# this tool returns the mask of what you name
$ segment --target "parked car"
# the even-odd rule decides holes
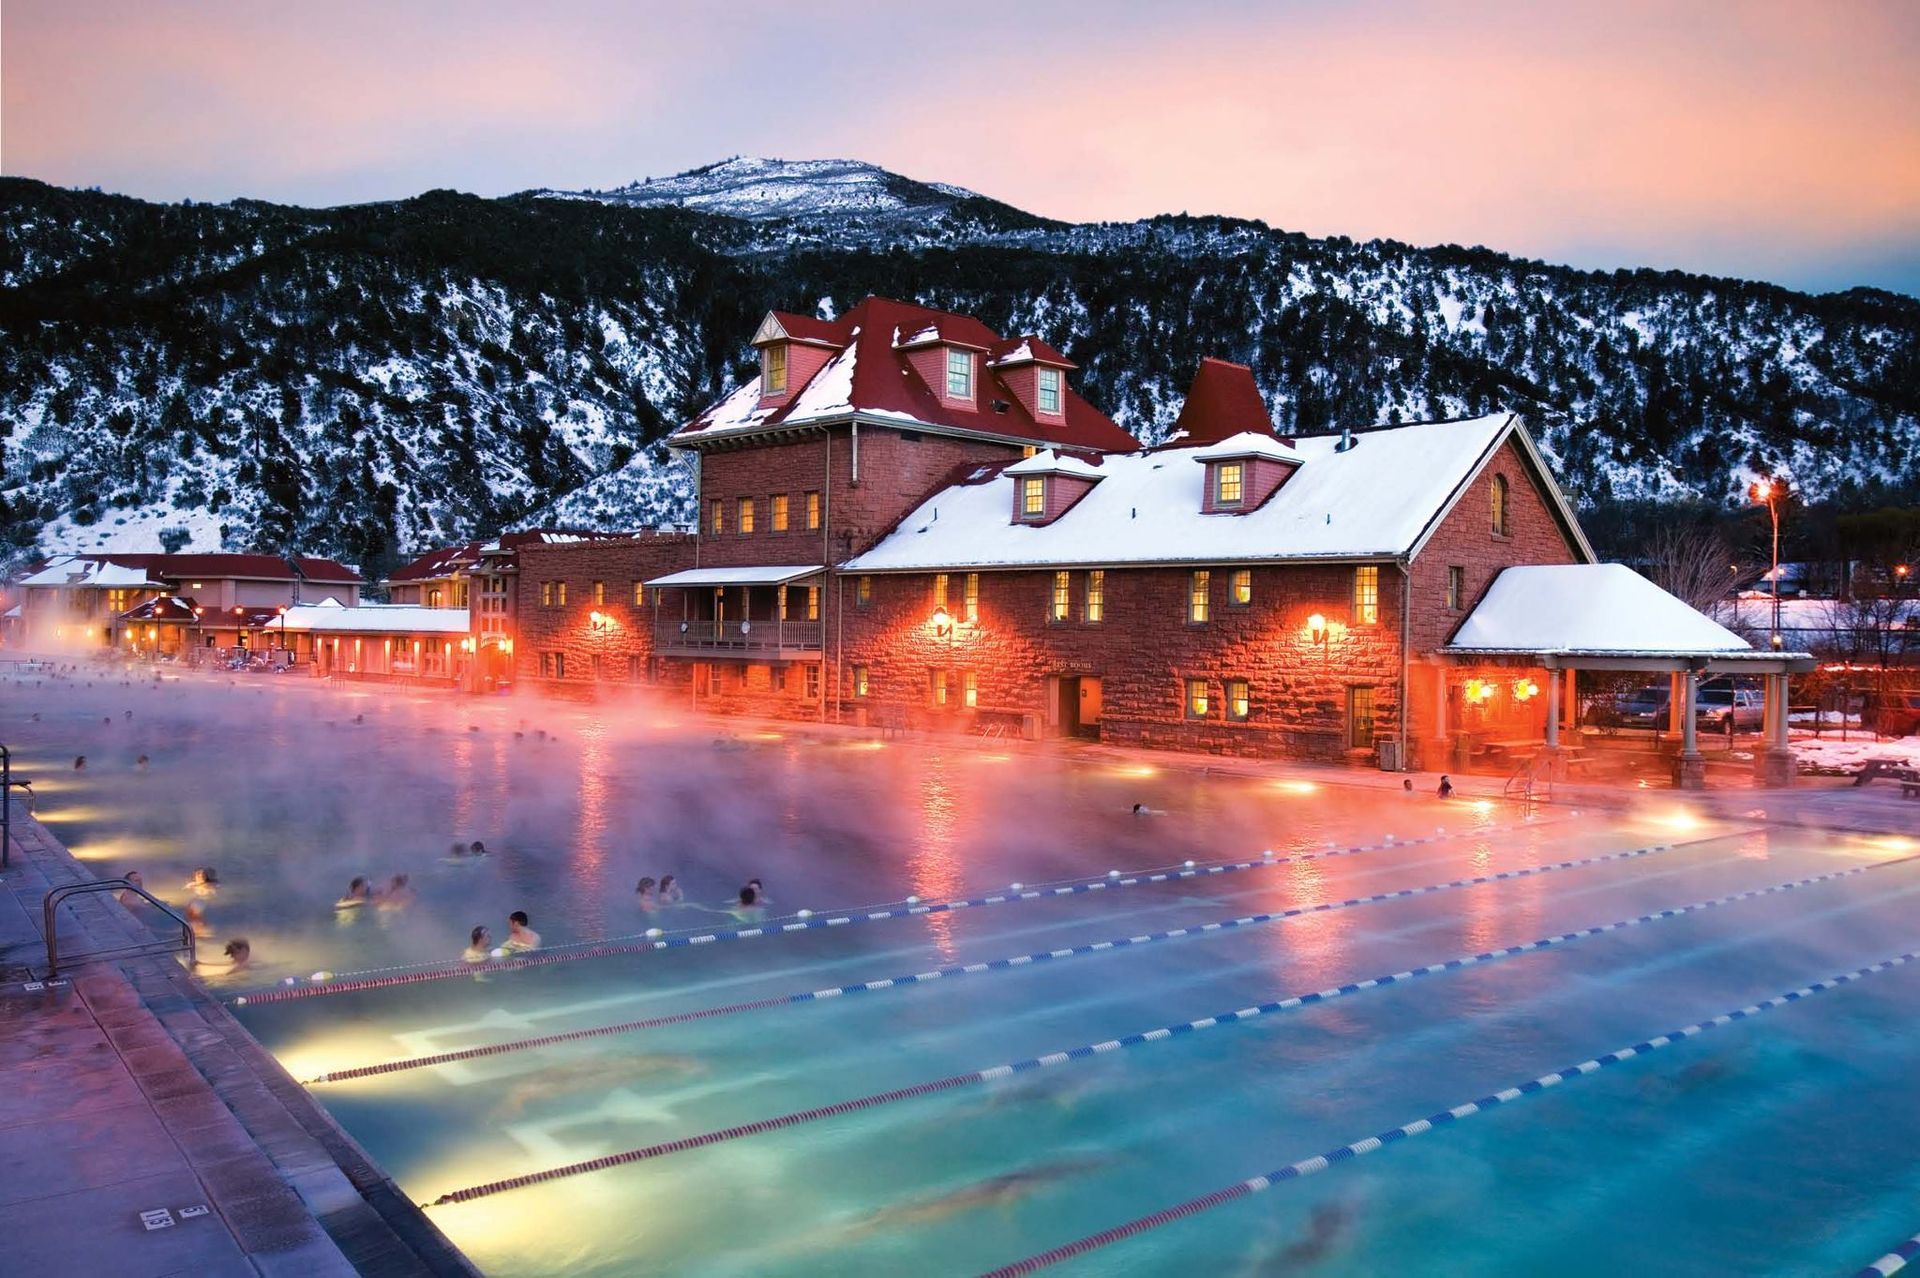
[[[1764,695],[1757,689],[1720,683],[1716,681],[1701,686],[1696,692],[1696,722],[1723,731],[1730,726],[1735,729],[1758,728],[1765,722]]]
[[[1866,694],[1863,707],[1863,725],[1882,736],[1899,737],[1920,734],[1920,690],[1871,692]]]
[[[1669,690],[1665,687],[1648,686],[1624,694],[1615,700],[1611,712],[1612,726],[1664,728],[1668,721]]]

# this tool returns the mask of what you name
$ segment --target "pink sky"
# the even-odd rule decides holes
[[[1251,216],[1306,233],[1476,244],[1587,266],[1681,266],[1828,289],[1863,282],[1920,293],[1920,5],[1860,3],[1136,3],[957,6],[737,3],[712,9],[579,0],[526,4],[343,0],[298,5],[239,0],[12,0],[0,10],[0,172],[157,198],[252,196],[313,205],[398,197],[441,186],[494,195],[535,186],[604,187],[737,154],[864,158],[916,177],[959,183],[1043,215],[1118,220],[1179,210]]]

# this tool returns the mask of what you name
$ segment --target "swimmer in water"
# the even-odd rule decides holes
[[[559,1094],[595,1088],[614,1088],[642,1078],[664,1076],[688,1077],[705,1073],[705,1064],[696,1058],[683,1055],[642,1053],[637,1055],[622,1054],[563,1062],[540,1069],[531,1078],[508,1089],[493,1113],[495,1120],[516,1118],[530,1103]]]
[[[212,929],[199,902],[190,900],[185,907],[184,916],[194,936],[198,939],[205,939],[212,935]]]
[[[1442,799],[1449,799],[1454,792],[1454,788],[1448,776],[1443,774],[1440,779],[1436,792],[1438,797]]]
[[[509,915],[509,937],[502,947],[511,953],[523,953],[538,949],[541,943],[540,935],[529,927],[529,915],[524,911],[516,911]]]
[[[470,856],[479,857],[490,855],[484,843],[478,840],[473,840],[468,847],[468,853]]]
[[[363,876],[355,876],[351,881],[345,894],[336,901],[336,909],[357,908],[368,904],[373,898],[371,886],[368,880]]]
[[[391,877],[388,886],[375,898],[380,909],[394,909],[403,908],[412,902],[415,894],[411,888],[409,876],[405,874],[396,874]]]
[[[684,900],[684,893],[674,875],[662,875],[658,888],[658,901],[663,906],[681,904]]]
[[[477,964],[486,962],[490,958],[492,947],[492,940],[490,932],[484,925],[477,925],[471,930],[469,946],[463,951],[461,958],[468,963]]]
[[[199,895],[205,896],[215,894],[220,886],[216,871],[210,866],[197,867],[188,881],[182,887],[193,891]]]
[[[143,772],[147,770],[149,766],[149,759],[147,755],[141,753],[136,760],[136,768]]]
[[[657,909],[659,904],[656,894],[656,881],[650,877],[642,877],[637,883],[635,891],[636,903],[642,911],[651,913]]]
[[[1154,809],[1142,803],[1135,803],[1131,810],[1133,817],[1148,817],[1165,815],[1164,810]]]
[[[224,964],[207,962],[196,958],[196,966],[204,967],[227,973],[239,972],[249,964],[251,955],[249,942],[244,938],[235,938],[227,943],[223,952],[228,961]]]
[[[138,893],[123,889],[115,895],[123,906],[130,906],[145,900]],[[143,888],[143,878],[138,870],[128,870],[124,876],[130,888]]]
[[[75,758],[73,765],[73,770],[84,770],[86,766],[86,757],[82,755]]]
[[[1414,785],[1411,778],[1403,779],[1403,792],[1409,794],[1414,793]]]
[[[755,888],[750,884],[741,888],[735,902],[724,911],[743,921],[761,917],[765,914],[764,904]]]
[[[947,1192],[883,1208],[857,1223],[844,1237],[865,1237],[877,1233],[921,1228],[985,1207],[1007,1208],[1028,1199],[1056,1183],[1112,1164],[1111,1157],[1059,1159],[1030,1168],[993,1176]]]
[[[133,711],[129,709],[124,712],[124,718],[130,722],[133,717]]]

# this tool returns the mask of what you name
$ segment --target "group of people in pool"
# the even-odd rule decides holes
[[[182,884],[182,890],[193,894],[181,914],[197,941],[209,939],[213,931],[202,904],[203,900],[217,896],[221,886],[217,870],[211,866],[195,867],[190,877]],[[195,967],[216,972],[234,972],[244,969],[250,961],[252,948],[245,937],[234,937],[223,946],[224,963],[195,956]],[[137,870],[128,870],[123,877],[130,886],[116,895],[122,905],[132,907],[146,900],[143,875]]]
[[[514,911],[508,917],[508,939],[499,947],[494,947],[491,932],[484,924],[476,925],[471,929],[469,944],[461,956],[465,962],[477,964],[496,957],[510,957],[538,949],[541,943],[540,934],[531,928],[529,915],[524,911]]]
[[[334,903],[336,910],[346,910],[372,905],[384,909],[402,908],[412,902],[415,896],[408,874],[398,873],[392,875],[384,888],[375,887],[365,876],[356,876],[351,880],[346,893]]]

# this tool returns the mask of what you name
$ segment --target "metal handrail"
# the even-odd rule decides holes
[[[169,953],[183,947],[191,963],[197,962],[196,940],[190,923],[165,903],[125,877],[63,885],[50,890],[43,899],[43,928],[48,960],[48,977],[57,976],[60,962],[57,934],[56,908],[70,897],[95,891],[133,891],[180,926],[182,947],[176,947],[172,941],[148,943],[82,954],[76,961],[93,961],[110,957],[138,957],[148,954]]]

